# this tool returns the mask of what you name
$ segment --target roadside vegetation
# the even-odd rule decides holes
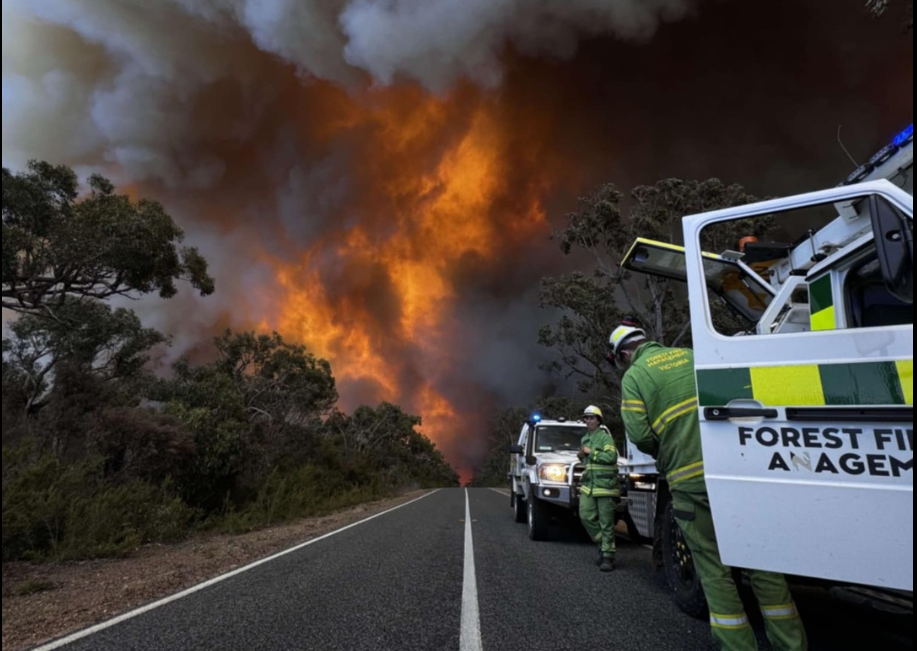
[[[183,246],[183,233],[159,203],[119,195],[108,179],[92,176],[84,193],[72,169],[35,162],[24,173],[2,172],[2,305],[16,316],[4,325],[2,373],[2,561],[82,559],[123,555],[146,543],[177,541],[202,528],[238,532],[317,514],[395,494],[404,489],[458,485],[459,478],[433,443],[416,431],[421,421],[392,404],[358,408],[352,415],[336,410],[338,396],[331,364],[277,335],[227,331],[214,339],[205,364],[182,358],[163,376],[151,372],[151,361],[170,343],[167,335],[145,327],[131,310],[111,306],[112,297],[174,296],[183,283],[205,296],[216,291],[205,260],[196,249]]]

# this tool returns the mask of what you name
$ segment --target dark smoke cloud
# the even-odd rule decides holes
[[[895,22],[866,19],[861,0],[778,0],[769,3],[663,0],[71,0],[3,0],[3,164],[18,167],[34,157],[101,172],[165,202],[211,261],[219,284],[218,295],[204,301],[186,292],[168,303],[136,304],[149,324],[176,335],[175,355],[197,350],[219,328],[256,326],[286,298],[276,282],[274,262],[292,263],[319,243],[330,243],[313,262],[345,321],[355,305],[369,306],[381,348],[404,389],[406,406],[430,382],[462,413],[479,415],[494,407],[529,400],[543,388],[535,333],[547,317],[536,309],[537,280],[567,264],[546,237],[548,228],[519,232],[514,221],[536,197],[555,223],[591,185],[611,180],[625,187],[669,176],[720,177],[744,183],[759,194],[782,194],[835,184],[852,166],[836,142],[838,124],[853,154],[865,159],[913,116],[913,44]],[[357,223],[381,240],[393,235],[403,209],[386,190],[397,164],[408,158],[432,169],[469,129],[470,116],[485,103],[496,116],[505,188],[487,212],[498,254],[486,257],[470,253],[448,269],[457,294],[441,331],[424,343],[405,341],[394,331],[400,308],[383,269],[339,257],[332,244]],[[393,124],[424,124],[438,135],[409,151],[379,151],[384,122],[352,122],[354,107],[392,116]],[[365,377],[342,388],[349,406],[378,399],[380,386]],[[480,451],[474,445],[447,443],[452,462],[468,466]],[[449,101],[435,119],[418,111],[427,90]],[[468,420],[455,435],[476,440],[481,421]]]

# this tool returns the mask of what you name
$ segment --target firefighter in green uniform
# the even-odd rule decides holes
[[[587,431],[582,440],[579,457],[586,465],[581,484],[579,514],[584,527],[591,538],[599,547],[599,563],[601,572],[614,572],[614,560],[616,552],[615,528],[615,511],[621,496],[617,463],[618,453],[616,445],[610,432],[603,424],[603,415],[599,407],[591,406],[585,410],[583,418],[587,426]]]
[[[622,383],[622,414],[629,439],[642,451],[656,458],[658,470],[666,476],[672,496],[675,516],[689,546],[709,604],[713,637],[723,651],[758,651],[757,642],[730,570],[721,560],[705,480],[693,352],[687,349],[669,348],[647,340],[645,332],[637,327],[625,325],[615,329],[610,338],[611,355],[619,369],[626,370]],[[807,636],[784,576],[770,572],[750,571],[749,575],[765,621],[767,634],[774,651],[805,651],[808,647]]]

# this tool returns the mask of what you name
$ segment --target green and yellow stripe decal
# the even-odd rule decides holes
[[[908,361],[900,361],[896,363],[897,368],[903,391],[906,405],[914,405],[913,386],[913,360]]]
[[[830,274],[810,284],[810,297],[811,327],[813,331],[827,331],[836,329],[836,311],[834,303],[832,279]]]
[[[700,404],[704,406],[724,406],[735,400],[755,400],[772,407],[865,406],[913,406],[913,360],[894,362],[874,362],[847,364],[832,364],[698,370],[698,388]]]

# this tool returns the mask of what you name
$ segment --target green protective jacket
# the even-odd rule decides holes
[[[587,434],[583,437],[581,446],[591,448],[591,454],[582,460],[586,466],[582,479],[581,491],[583,495],[594,497],[613,497],[617,498],[621,496],[618,465],[618,451],[614,440],[610,432],[604,425],[593,432]]]
[[[656,458],[658,470],[666,476],[671,490],[693,493],[706,493],[693,351],[681,348],[669,348],[651,341],[637,349],[631,368],[625,374],[622,384],[622,415],[628,437],[638,449]]]

